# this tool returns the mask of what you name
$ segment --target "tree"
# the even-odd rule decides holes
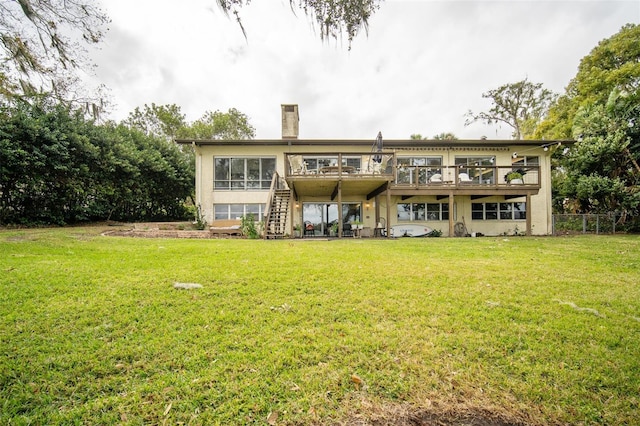
[[[456,140],[458,139],[453,132],[444,132],[433,136],[433,140]],[[410,140],[428,140],[428,138],[424,137],[420,134],[414,134],[410,135]]]
[[[616,211],[620,213],[622,223],[631,217],[640,222],[640,72],[640,25],[624,25],[618,33],[602,41],[586,56],[582,59],[576,75],[569,84],[565,92],[551,107],[548,116],[536,129],[536,137],[551,139],[573,138],[577,141],[572,149],[561,159],[554,187],[563,203],[564,210],[592,213]]]
[[[348,40],[349,46],[362,27],[367,31],[369,19],[377,10],[382,0],[289,0],[292,11],[296,9],[302,10],[305,14],[315,21],[320,31],[320,36],[322,40],[329,38],[337,39],[344,32]],[[242,31],[247,36],[240,17],[240,9],[250,4],[252,0],[216,0],[218,4],[227,15],[233,15],[240,26]]]
[[[181,108],[175,104],[159,105],[152,103],[150,106],[146,104],[141,109],[137,106],[134,111],[130,113],[127,119],[123,121],[123,124],[129,127],[137,129],[148,135],[165,138],[170,141],[174,139],[180,130],[187,126],[185,115],[181,113]]]
[[[640,212],[640,167],[638,163],[638,146],[640,146],[640,108],[639,103],[640,89],[633,94],[621,93],[617,91],[612,92],[606,105],[598,104],[581,107],[576,114],[573,128],[574,136],[577,141],[573,149],[564,157],[563,166],[565,176],[560,188],[560,194],[581,212],[596,213],[605,213],[614,211],[622,213],[623,221],[628,215],[635,216]]]
[[[454,133],[450,132],[444,132],[437,135],[434,135],[433,139],[436,140],[458,140],[458,139]]]
[[[580,108],[588,105],[605,104],[614,88],[631,94],[640,87],[640,25],[634,24],[627,24],[616,34],[611,37],[601,41],[591,52],[580,61],[577,74],[569,83],[564,94],[551,106],[548,116],[540,125],[535,133],[537,138],[558,139],[571,137],[575,116]]]
[[[513,128],[512,138],[517,139],[526,139],[532,136],[536,127],[545,116],[551,104],[555,99],[556,95],[543,87],[542,83],[532,83],[525,79],[516,83],[506,84],[482,94],[483,98],[491,99],[493,105],[489,111],[476,114],[470,110],[466,115],[465,127],[479,120],[489,125],[503,123]]]
[[[165,105],[157,105],[153,102],[150,107],[146,103],[142,108],[136,107],[122,123],[126,126],[139,130],[148,135],[164,138],[168,141],[172,141],[177,138],[212,139],[252,139],[255,135],[255,130],[249,122],[249,117],[232,107],[225,113],[218,110],[214,112],[205,112],[202,117],[191,123],[187,122],[185,115],[181,112],[181,108],[175,104]]]
[[[251,139],[255,137],[255,130],[249,122],[249,117],[234,108],[230,108],[226,114],[218,110],[214,112],[208,111],[199,119],[181,129],[178,133],[180,137],[184,138],[205,139],[228,139],[232,140],[247,139]]]
[[[0,96],[10,99],[17,97],[28,97],[47,92],[59,100],[70,102],[78,101],[77,94],[72,93],[77,87],[77,80],[69,70],[85,65],[84,48],[75,40],[80,39],[85,46],[99,43],[103,37],[103,29],[109,19],[89,0],[17,0],[15,1],[0,1],[0,45],[2,49],[0,71]]]
[[[175,144],[169,144],[164,139],[147,135],[136,129],[110,124],[99,126],[83,117],[81,113],[62,105],[51,106],[16,101],[14,105],[0,105],[0,224],[65,224],[99,220],[155,220],[184,219],[188,217],[184,202],[193,190],[194,175],[187,158]]]

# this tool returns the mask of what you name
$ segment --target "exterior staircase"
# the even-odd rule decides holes
[[[291,193],[291,189],[275,189],[272,194],[271,201],[266,219],[264,235],[266,239],[273,238],[271,239],[283,238],[287,232],[286,227],[290,209]]]

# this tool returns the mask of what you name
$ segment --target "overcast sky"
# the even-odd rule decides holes
[[[464,127],[465,113],[470,109],[476,112],[489,109],[491,103],[480,95],[485,91],[526,78],[560,93],[577,71],[580,59],[589,53],[600,41],[617,33],[625,23],[640,23],[640,0],[506,1],[470,0],[386,0],[371,20],[368,34],[361,33],[348,51],[347,41],[322,41],[310,20],[303,14],[293,15],[288,0],[256,0],[241,13],[247,36],[246,40],[236,22],[224,15],[214,0],[102,0],[104,10],[113,21],[100,50],[91,54],[97,65],[95,78],[109,88],[114,106],[110,119],[123,120],[135,107],[147,104],[178,104],[191,122],[207,111],[235,108],[249,116],[259,138],[281,138],[280,104],[299,104],[301,138],[375,138],[379,130],[387,138],[407,138],[415,132],[427,137],[450,131],[460,138],[510,138],[510,129],[476,124]]]

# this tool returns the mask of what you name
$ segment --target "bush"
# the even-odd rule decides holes
[[[259,237],[259,233],[256,227],[254,216],[251,212],[250,214],[241,217],[241,227],[243,235],[251,239],[255,239]]]

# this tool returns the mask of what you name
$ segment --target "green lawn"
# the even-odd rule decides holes
[[[415,413],[463,413],[531,424],[637,424],[640,414],[640,237],[632,236],[549,238],[517,237],[499,238],[302,241],[142,239],[101,236],[99,227],[0,231],[0,424],[329,424]],[[202,284],[202,289],[173,289],[174,282]]]

